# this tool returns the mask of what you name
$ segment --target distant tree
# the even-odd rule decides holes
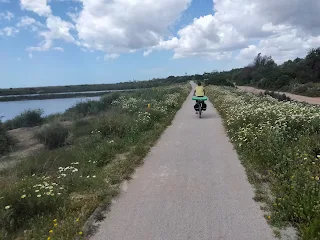
[[[272,66],[276,65],[274,61],[271,56],[261,56],[261,53],[259,53],[255,58],[252,65],[253,65],[254,68],[257,68],[265,66]]]
[[[306,57],[306,60],[307,64],[311,69],[314,75],[314,77],[318,80],[316,81],[320,81],[320,48],[316,48],[318,49],[311,49]]]
[[[296,58],[294,61],[295,63],[299,63],[300,62],[304,60],[300,58]]]

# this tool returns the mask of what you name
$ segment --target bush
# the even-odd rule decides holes
[[[106,137],[115,136],[121,138],[123,138],[130,130],[132,125],[130,120],[128,116],[124,114],[120,114],[114,113],[115,114],[110,114],[107,116],[100,118],[96,126],[96,128],[100,131],[102,135]]]
[[[69,130],[60,123],[56,122],[51,124],[42,126],[40,130],[36,133],[36,136],[40,142],[50,149],[53,149],[64,146],[67,142],[67,140],[69,136]]]
[[[72,114],[78,116],[85,116],[98,114],[100,112],[104,110],[104,105],[102,101],[98,101],[91,100],[84,102],[80,102],[78,103],[74,106],[70,108],[65,112],[68,114]]]
[[[291,101],[291,98],[287,96],[284,94],[280,94],[273,92],[265,91],[264,95],[268,95],[280,101]]]
[[[313,83],[309,82],[311,83],[303,84],[299,85],[292,89],[292,92],[296,94],[307,95],[305,96],[315,97],[319,97],[320,95],[320,84],[318,83]]]
[[[227,80],[222,76],[216,75],[211,77],[206,81],[207,85],[211,85],[224,86],[234,87],[234,84]]]
[[[66,114],[70,114],[75,117],[79,116],[84,117],[90,115],[95,115],[106,110],[107,109],[111,108],[111,103],[120,96],[120,93],[115,92],[115,93],[108,94],[104,96],[99,100],[98,101],[92,100],[77,103],[76,105],[70,108],[66,111]]]
[[[39,125],[43,123],[43,117],[42,119],[43,112],[44,111],[40,109],[32,110],[28,109],[30,110],[26,110],[19,115],[12,119],[13,120],[8,120],[5,124],[6,128],[10,129],[14,129],[24,127],[33,127]]]
[[[101,102],[103,102],[104,106],[106,109],[111,107],[111,103],[115,100],[119,98],[121,96],[119,92],[115,92],[104,96],[101,98]]]
[[[5,154],[3,153],[9,152],[12,147],[13,147],[15,143],[14,139],[10,136],[8,134],[5,130],[1,121],[0,122],[0,155]]]

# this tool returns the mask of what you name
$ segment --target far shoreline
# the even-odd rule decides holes
[[[125,90],[109,90],[97,92],[93,92],[87,93],[83,92],[73,93],[67,93],[63,94],[59,93],[47,94],[30,95],[12,96],[4,96],[0,97],[0,102],[8,102],[19,101],[38,100],[57,99],[75,98],[82,97],[92,97],[101,96],[114,92],[124,92],[138,90],[140,89],[127,89]]]

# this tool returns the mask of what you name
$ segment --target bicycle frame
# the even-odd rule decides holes
[[[198,114],[200,119],[202,116],[202,103],[203,105],[204,101],[199,101],[198,99],[197,104],[199,105],[199,109]]]

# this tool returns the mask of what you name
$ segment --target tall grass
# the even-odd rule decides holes
[[[54,122],[50,124],[48,124],[43,126],[37,131],[36,136],[40,142],[50,149],[54,149],[66,145],[69,135],[69,130],[59,122]]]
[[[97,101],[92,100],[78,103],[74,106],[68,109],[64,115],[70,115],[76,117],[83,117],[91,115],[96,115],[111,108],[111,103],[120,96],[120,93],[111,93],[101,97],[101,99]]]
[[[5,127],[8,129],[14,129],[24,127],[31,127],[36,126],[42,124],[43,120],[42,114],[43,116],[43,110],[39,109],[35,110],[26,110],[19,115],[12,119],[5,122]]]
[[[0,156],[8,152],[14,147],[15,143],[14,139],[10,136],[9,135],[4,127],[0,119]]]
[[[103,99],[109,103],[107,112],[103,111],[97,116],[92,115],[89,119],[76,121],[71,129],[72,144],[52,150],[46,149],[30,157],[12,169],[7,169],[0,172],[0,186],[2,190],[0,194],[0,235],[7,239],[15,239],[23,235],[23,239],[73,239],[83,231],[82,227],[87,218],[100,203],[107,205],[111,202],[111,198],[118,192],[119,185],[123,179],[128,179],[136,166],[141,164],[143,158],[152,144],[171,121],[189,92],[189,87],[176,86],[174,90],[170,88],[159,88],[152,91],[142,91],[138,93],[130,93],[122,94],[114,100]],[[152,109],[147,113],[147,103],[151,103]]]
[[[54,114],[44,117],[43,116],[44,111],[40,109],[32,110],[26,110],[19,115],[10,120],[6,121],[4,124],[5,128],[10,129],[14,129],[24,127],[32,127],[41,125],[44,123],[50,123],[58,121],[62,121],[66,120],[68,121],[81,118],[87,116],[96,115],[111,108],[111,103],[120,96],[120,93],[116,92],[114,93],[107,94],[100,98],[102,99],[96,101],[92,100],[77,103],[66,111],[65,113]]]
[[[256,199],[265,201],[271,214],[267,219],[276,226],[285,226],[289,224],[295,226],[300,232],[301,239],[320,239],[320,137],[320,109],[314,106],[291,102],[280,102],[273,98],[261,97],[231,89],[212,87],[208,89],[208,93],[224,120],[225,126],[232,142],[237,150],[248,173],[249,180],[256,185],[258,195]],[[267,193],[266,184],[271,191],[272,197]]]

